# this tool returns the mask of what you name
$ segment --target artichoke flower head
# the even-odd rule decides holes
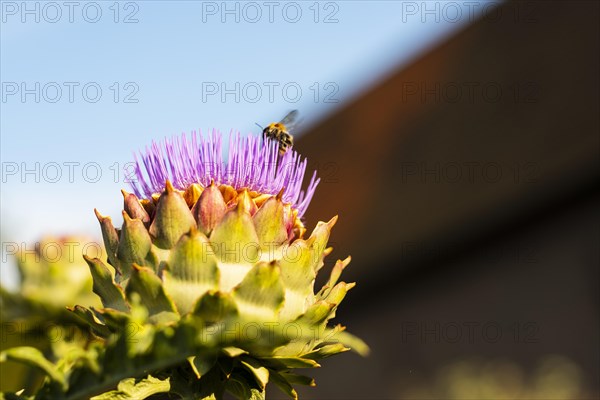
[[[292,149],[281,155],[276,140],[231,134],[227,152],[223,151],[221,134],[214,131],[207,137],[195,134],[154,142],[136,157],[135,176],[132,180],[133,193],[124,192],[123,225],[117,230],[110,218],[97,212],[108,260],[86,257],[94,280],[94,292],[101,298],[104,308],[99,309],[76,306],[72,311],[87,322],[101,344],[88,360],[93,359],[99,382],[118,382],[116,390],[106,392],[96,398],[142,398],[160,393],[183,398],[221,398],[226,391],[238,398],[264,398],[267,382],[272,382],[292,398],[297,398],[295,384],[314,385],[313,379],[296,373],[297,368],[318,367],[320,359],[352,349],[364,355],[369,350],[361,340],[347,333],[342,325],[328,326],[339,304],[354,284],[337,281],[351,258],[335,262],[327,283],[316,292],[314,286],[316,275],[324,265],[324,257],[332,251],[326,244],[337,218],[318,223],[308,236],[302,219],[319,182],[315,171],[304,189],[303,184],[307,161]],[[98,394],[89,385],[85,388],[80,374],[69,374],[59,391],[70,393]]]

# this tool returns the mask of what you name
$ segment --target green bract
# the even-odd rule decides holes
[[[99,395],[99,399],[138,398],[155,393],[170,393],[185,398],[220,398],[225,390],[240,398],[264,398],[266,382],[272,382],[293,398],[297,397],[293,384],[315,385],[312,379],[295,373],[296,368],[318,367],[320,359],[349,350],[349,345],[363,355],[368,350],[363,343],[345,332],[342,326],[327,327],[327,322],[334,317],[336,309],[353,284],[337,281],[350,259],[339,261],[334,266],[327,284],[315,293],[314,280],[331,249],[327,247],[328,238],[337,218],[319,223],[307,239],[303,238],[305,230],[289,204],[282,203],[281,195],[265,195],[213,184],[205,188],[193,184],[185,192],[174,189],[168,181],[165,190],[153,199],[139,201],[135,195],[124,192],[123,226],[115,230],[110,218],[97,214],[102,230],[108,262],[86,257],[94,281],[93,290],[101,298],[104,308],[100,309],[77,306],[72,311],[89,324],[94,336],[92,345],[67,367],[39,365],[48,375],[45,389],[49,398],[82,398]],[[7,353],[5,357],[36,363],[22,354]],[[109,386],[117,388],[100,395]]]

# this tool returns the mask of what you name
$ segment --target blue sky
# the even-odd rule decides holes
[[[94,206],[120,224],[121,188],[128,188],[122,170],[132,159],[132,154],[154,139],[199,129],[239,130],[244,133],[259,134],[255,122],[263,124],[279,119],[290,109],[300,109],[306,125],[313,124],[380,80],[397,67],[407,63],[483,13],[489,13],[495,3],[486,1],[445,2],[379,1],[216,2],[194,1],[77,1],[66,7],[63,2],[1,1],[0,45],[2,190],[1,195],[2,264],[0,276],[7,285],[15,281],[5,244],[33,242],[45,234],[83,234],[100,237],[93,211]]]

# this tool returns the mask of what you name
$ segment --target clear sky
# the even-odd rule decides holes
[[[0,78],[2,83],[0,119],[2,173],[1,210],[2,260],[0,275],[6,285],[15,281],[6,243],[31,243],[45,234],[83,234],[100,237],[94,207],[120,224],[121,188],[128,188],[123,170],[132,159],[132,152],[142,149],[150,140],[200,129],[238,130],[244,133],[260,133],[254,122],[264,124],[280,118],[290,109],[300,109],[307,126],[319,120],[395,70],[480,16],[493,18],[493,7],[499,2],[481,1],[260,1],[256,2],[216,1],[103,1],[43,2],[1,1]]]

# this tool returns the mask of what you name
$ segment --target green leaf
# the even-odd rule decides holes
[[[116,285],[110,272],[100,259],[96,258],[92,259],[84,255],[83,257],[89,266],[93,279],[93,290],[101,299],[104,307],[114,309],[120,311],[127,312],[129,308],[128,309],[122,289]]]
[[[170,385],[169,378],[162,380],[148,375],[148,377],[138,381],[133,378],[128,378],[121,381],[119,383],[116,390],[92,397],[91,400],[138,400],[147,398],[158,393],[166,393],[170,391]]]
[[[15,347],[4,351],[0,353],[0,362],[11,361],[19,362],[39,369],[45,373],[51,380],[57,382],[64,389],[68,388],[65,377],[58,369],[58,368],[44,357],[40,350],[33,347],[24,346],[22,347]]]

